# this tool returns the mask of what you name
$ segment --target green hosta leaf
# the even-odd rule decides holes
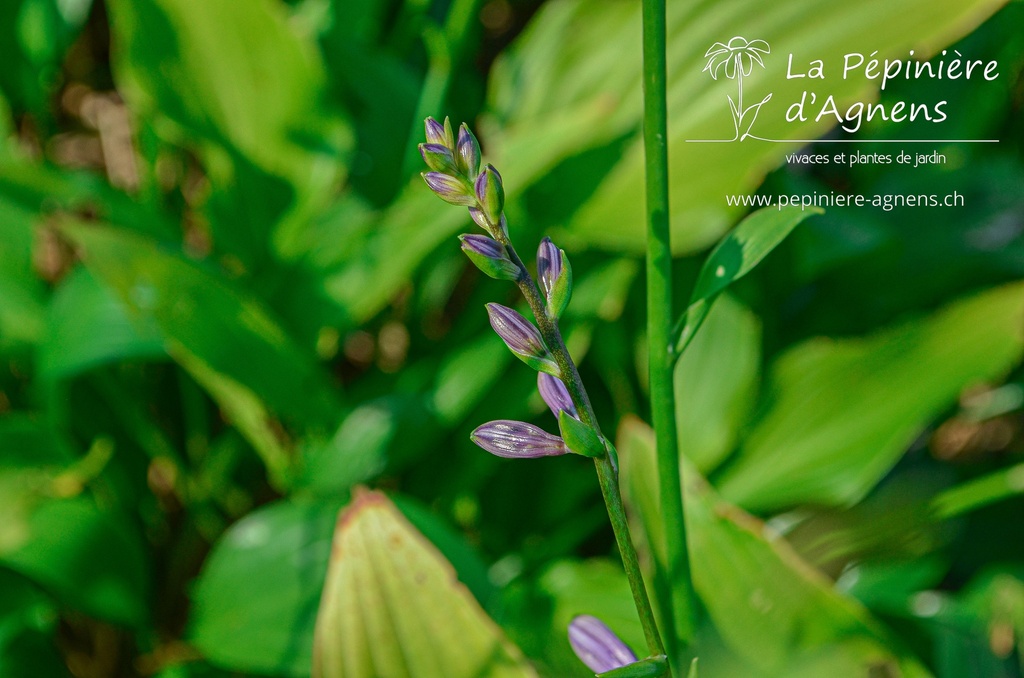
[[[917,59],[934,54],[1004,4],[1003,0],[908,0],[898,3],[876,0],[853,4],[795,0],[767,5],[757,0],[732,0],[728,2],[668,3],[668,92],[672,239],[675,252],[695,251],[712,243],[743,209],[727,206],[725,195],[747,193],[759,184],[765,174],[802,143],[778,144],[749,140],[731,143],[685,143],[686,139],[721,139],[733,136],[726,96],[737,94],[736,81],[703,73],[705,52],[715,41],[727,41],[735,35],[768,41],[772,51],[744,82],[744,101],[751,104],[772,93],[772,99],[761,107],[753,131],[759,136],[776,139],[814,139],[835,125],[835,118],[808,116],[807,122],[785,122],[785,111],[806,90],[814,89],[820,102],[831,93],[842,111],[855,101],[873,100],[880,81],[839,74],[846,52],[877,53],[878,58],[905,58],[912,48]],[[589,137],[573,149],[578,153],[639,130],[642,104],[640,6],[627,3],[610,4],[602,0],[562,0],[545,4],[518,41],[497,63],[491,83],[491,103],[504,130],[500,145],[509,157],[535,145],[563,120],[588,116]],[[643,148],[637,135],[566,227],[581,240],[606,248],[642,250],[644,241],[643,176]],[[806,78],[787,78],[787,55],[792,52],[795,66],[820,58],[834,70],[811,88]],[[503,176],[513,183],[515,176],[499,163]]]
[[[86,21],[90,12],[91,0],[9,0],[0,4],[0,62],[5,66],[0,71],[0,88],[17,108],[27,108],[44,119],[50,113],[47,109],[54,89],[59,83],[59,70],[67,47],[71,44]]]
[[[39,341],[45,332],[45,285],[34,270],[33,261],[34,223],[35,215],[4,190],[0,196],[0,299],[4,299],[0,306],[0,352],[21,344],[33,344]]]
[[[67,605],[99,618],[122,624],[142,625],[146,617],[149,592],[149,572],[146,553],[140,535],[118,515],[100,510],[90,498],[80,496],[67,499],[45,499],[37,496],[27,511],[26,537],[19,546],[9,545],[0,552],[1,563],[35,581]],[[11,488],[4,488],[8,497]]]
[[[430,449],[440,430],[426,404],[416,396],[395,393],[372,401],[366,401],[347,414],[330,440],[308,438],[303,441],[301,469],[295,479],[294,487],[326,497],[344,495],[356,484],[369,481],[386,470],[393,470],[422,452]]]
[[[760,374],[761,350],[761,328],[759,319],[748,309],[726,294],[715,305],[701,331],[678,361],[675,368],[676,418],[678,423],[680,451],[704,473],[716,467],[734,447],[755,403]]]
[[[117,0],[110,3],[114,64],[120,90],[138,112],[158,112],[178,124],[189,135],[233,146],[266,171],[281,176],[310,179],[309,155],[296,141],[316,114],[324,72],[314,45],[302,41],[288,22],[283,6],[270,0],[254,0],[241,4],[227,0],[210,0],[198,3],[181,0]]]
[[[336,391],[311,354],[300,349],[258,300],[230,283],[221,275],[151,240],[129,232],[101,225],[66,224],[61,231],[82,249],[87,267],[116,293],[132,314],[158,327],[168,348],[229,410],[240,409],[228,401],[244,394],[244,401],[258,400],[267,411],[304,428],[328,430],[335,424],[340,407]],[[255,415],[246,415],[254,423],[262,420]]]
[[[830,581],[799,558],[786,542],[770,534],[764,524],[719,497],[690,464],[684,464],[685,498],[694,584],[712,622],[730,650],[759,668],[758,678],[872,675],[872,671],[884,671],[886,675],[922,678],[930,675],[859,603],[836,592]],[[641,524],[657,558],[665,557],[656,505],[648,496],[657,483],[653,431],[636,420],[624,427],[620,448],[626,498]]]
[[[746,275],[789,235],[798,224],[808,217],[823,212],[816,208],[806,209],[788,207],[782,209],[766,208],[752,214],[745,219],[719,243],[703,264],[680,329],[675,348],[677,354],[682,354],[701,326],[719,294],[735,281]]]
[[[48,378],[67,377],[105,362],[139,358],[166,357],[162,337],[151,318],[130,319],[124,304],[86,270],[79,267],[62,280],[49,308],[47,333],[39,348],[39,369],[41,376]]]
[[[1024,463],[1020,463],[971,480],[946,490],[933,499],[932,508],[939,519],[951,518],[1024,493]]]
[[[339,518],[318,618],[312,675],[316,678],[432,677],[457,678],[536,676],[535,672],[456,578],[451,564],[407,522],[382,494],[362,491]]]
[[[57,677],[70,675],[59,654],[53,637],[58,618],[53,601],[22,577],[7,570],[0,569],[0,674],[8,678],[37,678],[41,676]]]
[[[143,540],[135,527],[121,514],[100,508],[83,487],[103,469],[113,451],[108,441],[98,441],[86,455],[76,457],[66,442],[48,426],[23,413],[9,413],[0,419],[0,536],[0,565],[31,579],[61,604],[109,622],[137,626],[144,624],[148,610],[150,568]]]
[[[231,527],[216,545],[207,560],[194,590],[189,632],[190,640],[214,663],[239,670],[274,675],[309,676],[316,608],[329,557],[331,533],[340,503],[307,504],[279,502],[253,512]]]
[[[1024,283],[997,288],[952,304],[931,316],[855,339],[813,339],[788,350],[772,366],[767,387],[771,405],[744,440],[738,457],[717,483],[723,496],[751,510],[768,511],[799,503],[846,504],[862,498],[902,455],[906,448],[931,420],[956,401],[964,387],[1001,377],[1024,356],[1024,343],[1019,329],[1024,321]]]

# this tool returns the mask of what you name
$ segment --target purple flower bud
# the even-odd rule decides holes
[[[465,175],[472,177],[477,175],[479,171],[481,158],[481,153],[479,143],[467,125],[463,123],[460,128],[457,141],[456,156],[456,160],[459,171]]]
[[[477,200],[487,219],[493,224],[497,224],[501,218],[505,199],[503,184],[500,175],[492,165],[488,164],[478,176],[474,186]]]
[[[554,245],[550,238],[545,237],[538,248],[537,259],[537,268],[539,281],[547,301],[547,311],[549,316],[556,319],[561,316],[569,302],[572,290],[572,273],[565,253]]]
[[[428,143],[447,147],[445,129],[441,124],[432,117],[428,117],[425,121],[425,137]]]
[[[499,420],[487,423],[475,429],[471,435],[471,440],[485,450],[497,456],[507,458],[532,458],[567,454],[567,450],[559,437],[547,433],[539,428],[528,423],[508,420]]]
[[[562,269],[561,260],[561,252],[549,237],[544,237],[541,242],[537,254],[537,268],[538,278],[546,297],[550,296],[551,291]]]
[[[486,305],[491,326],[514,354],[534,369],[556,376],[560,374],[558,366],[550,354],[538,329],[524,317],[513,309],[494,303],[490,303]]]
[[[571,621],[568,628],[569,641],[578,658],[595,673],[604,673],[637,662],[637,657],[623,641],[601,621],[595,617],[587,615],[579,615]]]
[[[463,244],[463,249],[472,251],[478,254],[489,258],[508,259],[507,252],[504,245],[486,236],[474,234],[464,234],[459,236],[460,240]]]
[[[462,243],[462,249],[478,268],[490,277],[497,279],[514,281],[518,279],[521,273],[520,268],[509,259],[505,246],[486,236],[471,234],[465,234],[458,237]]]
[[[542,398],[557,419],[560,411],[564,411],[577,418],[577,411],[566,387],[561,380],[545,373],[538,373],[538,390]]]
[[[428,186],[436,195],[450,204],[465,206],[474,205],[476,200],[469,188],[464,182],[454,177],[438,172],[421,173]]]
[[[424,161],[431,170],[448,175],[458,174],[455,159],[451,150],[441,144],[428,143],[419,145],[419,150]]]

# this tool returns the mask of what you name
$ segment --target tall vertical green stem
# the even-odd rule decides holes
[[[668,560],[664,577],[671,589],[668,609],[663,609],[662,622],[666,627],[670,661],[679,668],[685,647],[691,642],[695,631],[695,598],[691,579],[682,494],[675,408],[671,335],[673,316],[672,283],[672,258],[670,242],[667,139],[666,62],[666,15],[665,0],[643,0],[643,81],[644,103],[643,131],[645,155],[647,217],[647,293],[649,373],[653,426],[656,432],[660,501],[665,530]]]

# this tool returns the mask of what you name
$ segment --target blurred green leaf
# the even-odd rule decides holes
[[[795,227],[808,217],[823,212],[816,208],[804,209],[790,207],[782,209],[768,208],[757,211],[746,218],[717,245],[703,264],[687,309],[676,332],[675,353],[681,355],[697,333],[718,296],[730,285],[747,274],[790,234]]]
[[[33,344],[41,338],[45,329],[45,285],[36,273],[33,266],[34,226],[34,215],[17,202],[0,191],[0,299],[4,299],[0,306],[0,351],[24,344]]]
[[[213,663],[227,668],[273,675],[310,676],[315,621],[331,550],[331,537],[341,504],[341,499],[316,501],[281,501],[258,509],[228,529],[206,560],[192,596],[193,608],[189,623],[189,637]],[[407,519],[434,542],[446,559],[456,567],[461,581],[484,603],[495,594],[479,558],[456,532],[416,502],[399,496],[395,502]]]
[[[266,0],[253,0],[242,5],[230,0],[210,0],[199,4],[180,0],[113,0],[109,5],[115,53],[114,64],[120,90],[138,113],[149,115],[159,112],[179,125],[184,132],[236,148],[266,171],[298,181],[311,179],[326,168],[313,168],[310,155],[297,140],[310,131],[310,122],[322,120],[316,108],[324,75],[316,47],[303,41],[289,25],[282,4]]]
[[[537,675],[514,646],[509,643],[464,587],[456,582],[451,564],[403,518],[382,493],[362,492],[339,518],[316,628],[312,675],[317,677],[432,676],[458,678]]]
[[[865,495],[902,455],[906,448],[931,420],[954,402],[962,390],[970,385],[1000,378],[1020,359],[1024,349],[1020,328],[1024,314],[1024,285],[1016,284],[991,290],[957,302],[928,317],[854,339],[813,339],[790,349],[773,363],[766,391],[768,407],[745,440],[735,461],[716,482],[724,497],[753,511],[768,511],[803,502],[831,505],[852,503]]]
[[[44,595],[22,577],[5,569],[0,569],[0,674],[8,678],[23,678],[56,677],[70,675],[60,659],[53,636],[57,621],[57,613],[51,600]]]
[[[123,624],[140,625],[145,618],[149,571],[141,536],[119,514],[100,509],[92,499],[82,493],[83,484],[96,475],[109,458],[110,447],[98,446],[87,456],[76,459],[67,443],[44,421],[19,413],[0,416],[0,515],[5,516],[0,526],[0,564],[34,581],[63,604],[99,618]],[[107,562],[109,553],[120,554],[114,562]]]
[[[161,334],[151,317],[129,318],[124,305],[85,268],[77,268],[62,280],[49,305],[46,336],[39,346],[38,367],[41,376],[48,379],[65,378],[103,363],[142,358],[166,357]]]
[[[917,58],[933,54],[965,33],[1003,4],[1002,0],[908,0],[898,3],[879,0],[850,4],[798,0],[766,6],[756,0],[733,0],[696,6],[670,2],[668,9],[668,96],[672,205],[673,249],[680,253],[701,249],[717,239],[741,210],[727,206],[725,195],[749,193],[772,167],[803,143],[777,144],[751,140],[733,143],[685,143],[686,139],[721,139],[731,137],[727,98],[736,83],[703,73],[705,51],[716,41],[727,40],[739,30],[745,38],[766,40],[773,50],[761,68],[744,80],[744,94],[753,102],[773,92],[756,123],[758,136],[777,139],[814,139],[834,124],[834,118],[809,116],[806,122],[785,122],[785,109],[809,87],[805,79],[787,78],[786,55],[794,52],[794,66],[820,58],[828,65],[842,64],[844,53],[878,51],[878,58],[904,58],[911,48]],[[515,45],[501,56],[491,80],[491,102],[502,129],[501,147],[518,154],[565,119],[575,118],[591,132],[576,153],[639,129],[641,110],[641,54],[640,7],[626,3],[609,4],[603,0],[561,0],[545,4]],[[641,250],[644,241],[643,194],[643,157],[638,136],[568,225],[567,230],[583,242],[611,249]],[[854,101],[872,99],[879,80],[833,77],[814,83],[819,102],[831,93],[841,111]],[[595,119],[589,114],[596,108],[601,114]]]
[[[134,315],[159,327],[168,350],[206,386],[226,410],[253,410],[255,403],[233,407],[229,400],[243,395],[237,386],[245,388],[244,400],[264,402],[268,414],[282,417],[286,422],[313,430],[330,430],[336,421],[340,407],[338,394],[310,352],[300,349],[256,298],[227,281],[222,275],[146,238],[118,229],[98,225],[64,224],[61,231],[83,250],[84,261],[96,277],[112,288]],[[254,413],[247,415],[253,426],[267,423]],[[252,425],[241,429],[253,437]]]
[[[1019,568],[1005,568],[993,567],[978,574],[959,594],[952,596],[940,591],[923,591],[911,599],[911,612],[936,626],[934,651],[941,678],[977,677],[1010,678],[1024,672],[1024,659],[1018,651],[1024,642],[1024,572]]]
[[[380,399],[363,403],[346,416],[330,440],[307,440],[304,444],[301,469],[295,480],[295,487],[324,496],[337,496],[346,494],[353,485],[371,480],[387,469],[394,469],[436,439],[439,429],[421,399],[414,395],[406,396],[395,393]]]
[[[0,71],[0,88],[15,107],[28,109],[42,117],[49,115],[49,99],[58,80],[60,65],[64,57],[64,53],[86,21],[92,4],[92,0],[8,0],[0,4],[0,62],[5,66]]]
[[[705,474],[714,468],[732,451],[756,401],[761,359],[761,328],[759,319],[743,305],[726,295],[720,298],[711,311],[703,327],[675,366],[676,418],[678,423],[680,451]]]
[[[1024,462],[966,482],[945,491],[935,497],[931,505],[938,519],[945,519],[957,516],[998,501],[1024,494]]]
[[[29,513],[27,538],[20,546],[0,553],[0,562],[38,583],[65,604],[98,618],[121,624],[141,626],[148,616],[149,567],[143,541],[138,533],[118,515],[98,508],[90,498],[79,496],[74,498],[41,500]]]
[[[350,145],[349,130],[323,103],[324,72],[319,50],[289,19],[284,6],[274,0],[256,0],[242,4],[228,0],[212,0],[198,4],[184,0],[114,0],[109,3],[114,58],[113,68],[118,90],[136,113],[154,121],[154,130],[164,138],[199,151],[204,171],[215,189],[203,206],[215,247],[237,268],[252,273],[265,273],[278,232],[304,227],[312,215],[325,206],[342,178],[341,149]]]
[[[317,606],[330,552],[331,532],[341,503],[302,503],[280,502],[252,512],[228,530],[207,558],[192,595],[193,604],[188,635],[198,648],[215,664],[245,671],[299,677],[309,675]]]
[[[901,648],[889,632],[855,601],[836,592],[828,579],[802,561],[787,543],[771,533],[760,521],[720,499],[691,465],[684,463],[685,495],[689,539],[695,588],[714,625],[732,651],[753,663],[766,678],[870,675],[876,671],[916,678],[931,675],[915,658]],[[650,488],[657,486],[652,429],[635,420],[623,427],[619,447],[627,500],[647,529],[643,532],[660,540],[657,512],[651,515]]]

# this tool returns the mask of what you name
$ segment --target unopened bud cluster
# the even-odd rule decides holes
[[[465,234],[460,236],[462,250],[481,271],[495,279],[512,281],[536,292],[532,278],[511,249],[504,210],[505,195],[501,175],[489,164],[481,167],[480,145],[466,124],[461,125],[456,136],[448,119],[442,124],[429,117],[425,122],[426,142],[418,147],[430,171],[422,175],[429,188],[446,202],[467,207],[472,220],[489,235]],[[491,326],[514,355],[538,372],[538,389],[559,423],[560,436],[552,435],[531,424],[506,420],[493,421],[477,428],[470,437],[477,445],[498,456],[513,458],[527,458],[574,453],[595,458],[606,454],[605,444],[595,429],[581,420],[563,379],[567,378],[538,328],[516,310],[496,303],[486,305]],[[545,303],[544,314],[553,326],[569,304],[572,290],[571,268],[565,253],[544,237],[537,252],[537,274]]]
[[[466,123],[460,126],[457,138],[453,133],[450,121],[447,117],[443,125],[432,118],[426,118],[425,129],[427,142],[418,146],[424,161],[430,170],[422,175],[429,188],[440,198],[451,204],[468,207],[475,222],[493,237],[501,240],[498,234],[506,232],[503,214],[505,196],[501,176],[493,166],[487,165],[481,169],[481,153],[478,141]]]

